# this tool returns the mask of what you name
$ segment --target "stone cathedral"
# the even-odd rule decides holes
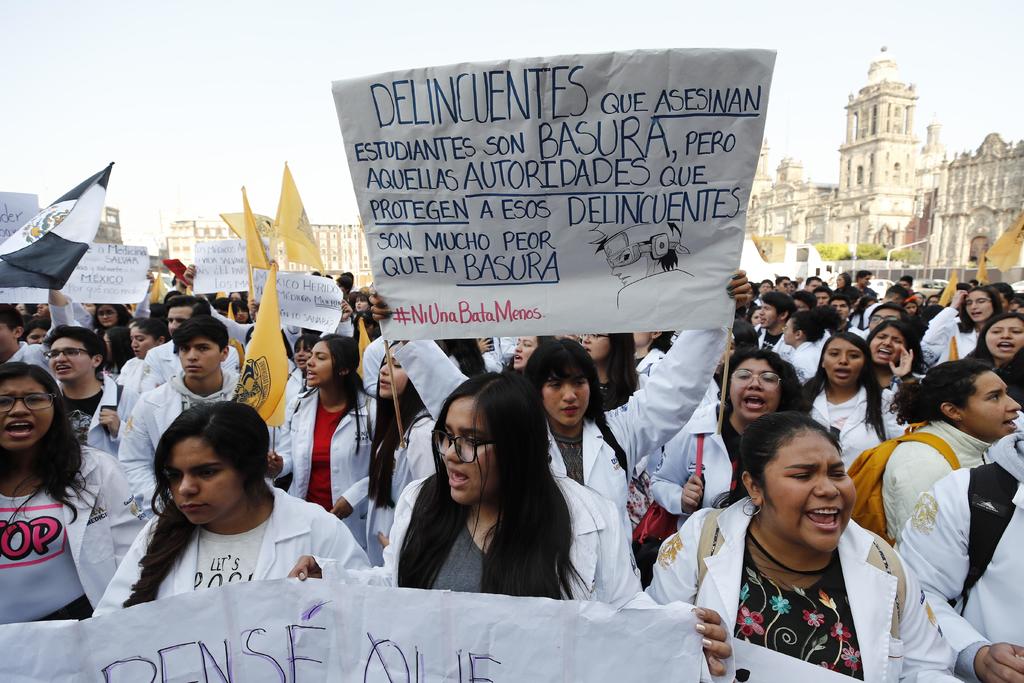
[[[927,239],[915,248],[927,253],[930,265],[970,265],[1024,210],[1024,141],[1006,142],[996,133],[988,134],[977,150],[949,157],[940,139],[941,124],[930,122],[923,146],[914,134],[917,94],[914,85],[901,81],[897,65],[885,47],[869,66],[867,83],[846,104],[845,136],[839,147],[839,185],[814,182],[805,178],[802,163],[792,158],[783,158],[772,177],[768,167],[768,143],[763,144],[753,184],[748,211],[747,230],[758,236],[781,235],[796,243],[874,243],[890,248]]]

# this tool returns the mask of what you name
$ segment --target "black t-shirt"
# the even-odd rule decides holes
[[[762,344],[762,349],[772,350],[776,343],[782,338],[783,334],[782,332],[773,335],[769,331],[765,330],[764,340]]]
[[[102,389],[94,395],[83,399],[74,399],[64,396],[64,402],[72,429],[80,443],[85,444],[92,419],[98,408],[103,394]]]

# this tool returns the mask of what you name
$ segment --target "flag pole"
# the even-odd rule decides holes
[[[727,396],[728,379],[730,368],[730,363],[733,347],[733,334],[731,326],[727,333],[727,342],[723,364],[722,385],[720,395],[720,402],[717,425],[716,434],[721,434],[723,426]]]
[[[391,390],[396,422],[400,437],[400,441],[399,446],[404,449],[407,445],[400,411],[399,398],[395,389],[393,356],[391,350],[389,341],[385,338],[384,343],[386,363],[391,377]]]

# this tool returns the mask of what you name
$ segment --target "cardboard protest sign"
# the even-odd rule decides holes
[[[762,140],[775,52],[762,50],[656,50],[515,60],[416,69],[334,82],[333,91],[377,287],[387,298],[395,315],[382,329],[391,338],[430,338],[702,328],[729,324],[733,316],[724,288],[739,262],[750,188]]]
[[[316,681],[425,683],[429,681],[567,683],[579,681],[670,681],[697,683],[700,674],[701,644],[689,606],[678,604],[648,609],[616,609],[597,603],[374,587],[328,581],[279,580],[238,584],[186,594],[80,622],[16,624],[0,627],[0,641],[7,651],[20,653],[4,662],[4,681],[76,680],[121,683],[140,681],[226,681],[302,683]],[[636,652],[656,652],[658,656],[624,656]]]
[[[39,212],[38,196],[34,194],[4,192],[0,192],[0,242],[5,241],[10,235],[21,227]]]
[[[139,303],[146,294],[149,284],[147,277],[149,259],[146,247],[92,243],[66,284],[62,291],[74,301],[90,303],[111,303],[132,304]]]
[[[195,258],[196,274],[192,290],[201,294],[221,292],[249,291],[249,274],[246,253],[246,244],[244,240],[215,240],[195,243]]]
[[[778,683],[778,681],[813,681],[817,683],[837,683],[848,682],[852,679],[847,676],[784,654],[762,647],[736,637],[732,642],[736,669],[736,682],[741,683]],[[843,666],[843,662],[837,662],[836,666]],[[859,668],[863,668],[858,661]]]
[[[277,290],[282,324],[334,333],[341,319],[341,303],[343,295],[340,289],[332,278],[305,273],[277,272]],[[254,269],[253,274],[255,297],[258,302],[262,300],[263,289],[266,282],[268,271],[261,269]]]

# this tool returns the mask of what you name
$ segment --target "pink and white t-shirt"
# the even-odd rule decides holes
[[[13,623],[33,621],[48,615],[81,597],[84,592],[72,555],[67,533],[63,520],[62,505],[42,490],[33,495],[14,498],[0,495],[0,595],[4,596],[0,604],[0,623]]]

